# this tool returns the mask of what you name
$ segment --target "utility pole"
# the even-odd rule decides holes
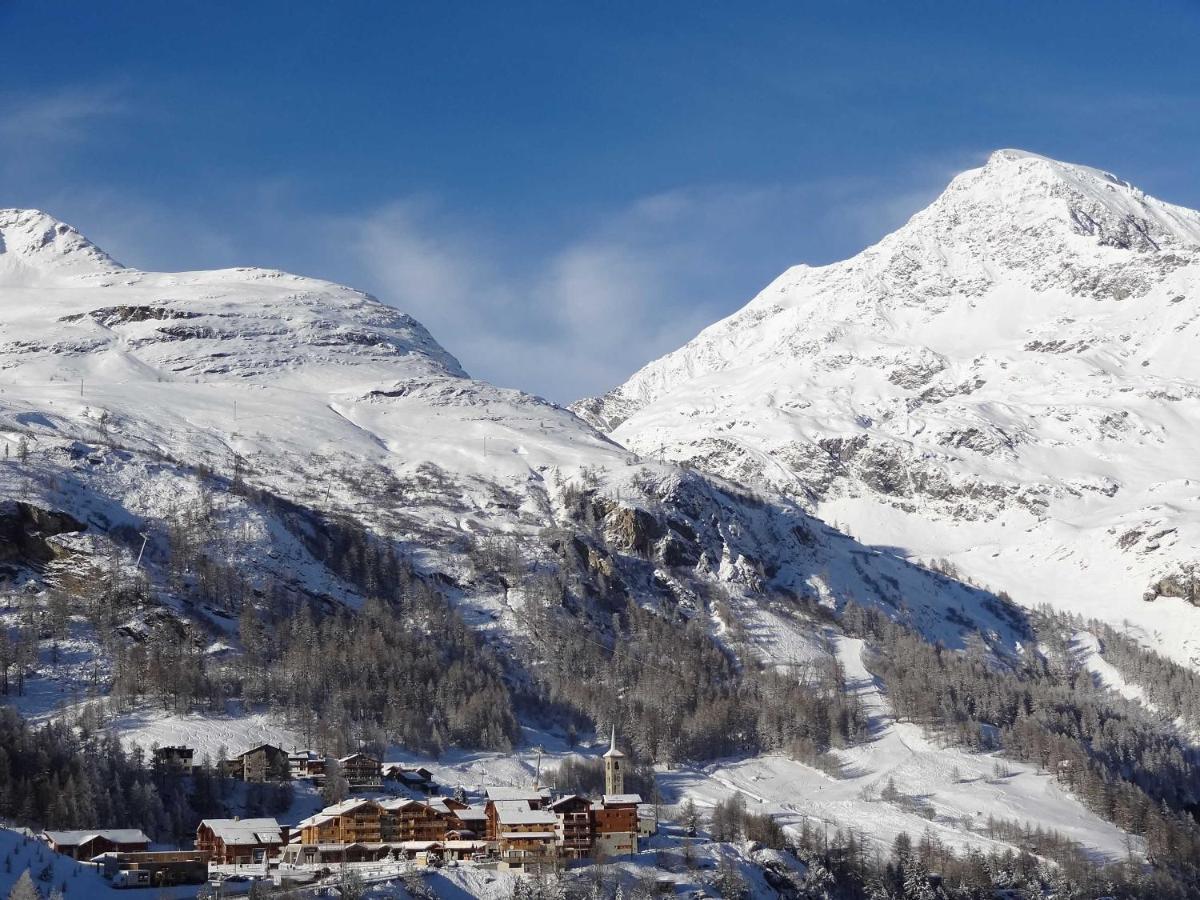
[[[140,563],[146,546],[148,541],[148,535],[142,533],[143,540],[135,565],[135,571],[140,567]]]
[[[80,383],[80,397],[82,398],[84,395],[84,380],[81,376]]]

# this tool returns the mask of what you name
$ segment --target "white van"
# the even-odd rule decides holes
[[[114,876],[112,880],[113,887],[118,888],[126,888],[147,887],[151,887],[151,872],[144,870],[120,870]]]

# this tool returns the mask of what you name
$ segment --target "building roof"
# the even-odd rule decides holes
[[[326,807],[319,812],[323,815],[330,816],[340,815],[365,805],[371,805],[382,806],[378,801],[366,798],[350,798],[336,804]]]
[[[42,832],[48,840],[59,846],[82,846],[100,837],[116,844],[150,843],[149,838],[139,829],[96,829],[92,830],[54,831]]]
[[[361,752],[355,752],[339,759],[339,763],[345,763],[357,759],[363,759],[373,763],[378,764],[378,760],[368,754]]]
[[[616,744],[616,736],[615,723],[612,728],[609,750],[602,756],[605,758],[624,758],[625,754],[618,750]]]
[[[516,801],[539,802],[545,799],[540,791],[530,789],[509,787],[489,787],[486,791],[487,799],[494,801]]]
[[[563,805],[565,805],[572,801],[578,801],[590,805],[590,801],[586,798],[576,794],[571,794],[560,798],[549,805],[549,809],[556,809]]]
[[[252,819],[206,819],[201,822],[201,826],[211,829],[215,837],[230,845],[282,844],[282,829],[275,818],[254,818]]]
[[[453,815],[464,822],[471,821],[486,821],[486,811],[475,807],[466,807],[452,810]]]
[[[523,810],[511,808],[502,808],[498,811],[498,821],[504,825],[523,825],[540,824],[556,825],[558,821],[557,816],[547,811],[537,810]]]
[[[427,808],[427,804],[422,801],[410,798],[406,798],[400,797],[382,801],[378,804],[388,811],[395,811],[414,806]]]
[[[231,758],[234,759],[239,759],[260,750],[264,750],[279,754],[287,755],[285,751],[278,747],[267,743],[263,743],[252,747]]]
[[[602,800],[603,806],[620,806],[641,804],[643,801],[640,794],[605,794]]]

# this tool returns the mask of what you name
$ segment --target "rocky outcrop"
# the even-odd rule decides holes
[[[63,512],[48,510],[20,501],[9,500],[0,502],[0,562],[41,566],[58,556],[57,550],[47,539],[56,535],[83,531],[86,526],[71,516]]]

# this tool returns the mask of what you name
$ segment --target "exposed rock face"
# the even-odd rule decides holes
[[[45,564],[55,558],[57,551],[46,539],[56,535],[83,531],[86,526],[65,512],[47,510],[21,501],[5,500],[0,502],[0,562],[37,565]]]
[[[627,507],[618,507],[607,516],[605,523],[606,533],[615,546],[622,550],[634,552],[644,556],[649,554],[655,541],[661,533],[661,529],[656,519],[644,510]]]

